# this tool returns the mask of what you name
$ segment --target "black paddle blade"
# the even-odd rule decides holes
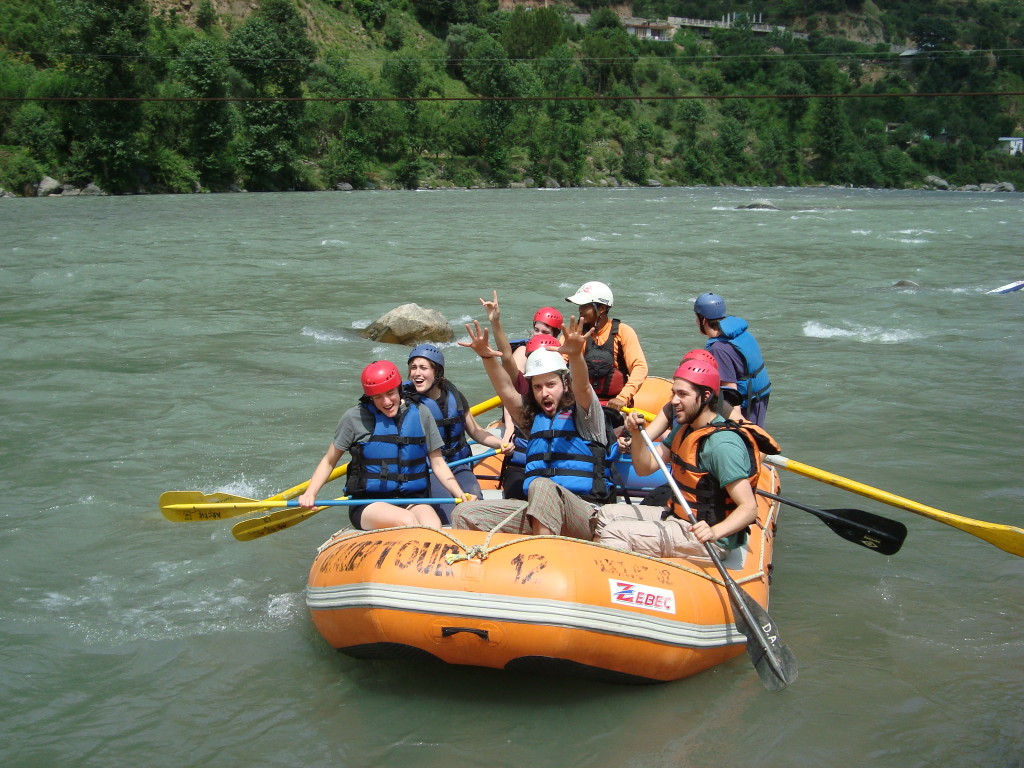
[[[899,551],[907,535],[907,528],[901,522],[882,517],[859,509],[831,509],[818,511],[827,513],[831,516],[818,515],[832,530],[845,539],[885,555],[892,555]]]
[[[739,610],[734,599],[734,617],[737,628],[747,639],[746,649],[765,688],[771,691],[780,691],[795,681],[798,675],[798,662],[788,646],[783,644],[777,625],[763,608],[739,586],[735,585],[735,597],[742,602],[756,626],[751,626],[747,621],[743,611]]]
[[[844,539],[886,555],[894,554],[899,551],[907,535],[906,526],[900,522],[858,509],[836,509],[822,510],[758,489],[757,493],[814,515],[823,521],[832,530]]]

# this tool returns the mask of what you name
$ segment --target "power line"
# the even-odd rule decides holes
[[[905,61],[939,60],[951,58],[967,58],[985,54],[1005,58],[1024,57],[1024,47],[941,51],[917,51],[911,55],[868,51],[781,53],[706,54],[662,56],[643,56],[601,57],[571,56],[571,60],[582,63],[634,61],[649,59],[688,63],[702,63],[724,61],[766,61],[852,59],[894,63]],[[144,54],[116,54],[34,51],[8,51],[15,56],[106,60],[203,62],[214,61],[261,61],[269,63],[322,62],[343,62],[378,63],[396,59],[464,64],[505,62],[516,63],[545,61],[545,57],[528,58],[421,56],[397,53],[393,56],[359,55],[323,56],[312,59],[295,57],[205,57]]]
[[[861,93],[767,94],[755,94],[617,95],[556,96],[552,95],[526,96],[427,96],[419,97],[373,96],[330,97],[322,96],[282,97],[233,96],[219,97],[107,97],[85,96],[24,97],[1,96],[0,102],[157,102],[184,103],[237,102],[324,102],[331,103],[354,102],[503,102],[584,101],[650,101],[827,99],[988,97],[1011,96],[1024,96],[1024,91],[998,91],[992,92]]]

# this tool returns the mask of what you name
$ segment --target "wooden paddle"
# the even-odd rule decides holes
[[[776,624],[762,607],[735,582],[710,544],[705,543],[705,550],[717,568],[726,586],[732,605],[737,628],[747,639],[747,651],[762,682],[768,690],[780,691],[796,680],[798,673],[798,663],[788,646],[783,643]],[[644,430],[640,428],[639,433],[664,474],[676,499],[685,510],[691,524],[696,524],[697,520],[657,449]]]
[[[923,516],[961,530],[984,540],[997,547],[1017,556],[1024,557],[1024,528],[976,520],[942,511],[850,479],[777,455],[764,457],[766,462],[793,472],[882,502]]]

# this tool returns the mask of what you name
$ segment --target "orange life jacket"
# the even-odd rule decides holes
[[[778,454],[781,449],[776,441],[762,428],[750,422],[726,421],[693,429],[679,429],[673,439],[671,451],[671,473],[698,520],[704,520],[710,525],[716,525],[735,509],[736,505],[724,488],[710,472],[700,469],[698,458],[705,441],[714,433],[726,430],[733,431],[742,438],[747,448],[750,459],[750,466],[747,479],[755,493],[763,454]],[[689,519],[684,508],[672,497],[669,508],[672,513],[685,520]]]

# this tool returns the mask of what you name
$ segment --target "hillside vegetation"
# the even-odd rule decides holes
[[[734,25],[704,37],[683,28],[667,42],[640,41],[602,0],[580,0],[576,6],[501,11],[489,0],[0,0],[0,188],[30,195],[44,175],[78,186],[93,182],[112,193],[432,186],[662,184],[920,186],[930,173],[959,186],[1006,180],[1024,189],[1024,159],[1000,149],[998,138],[1021,135],[1024,82],[1024,4],[1016,0],[843,0],[738,2],[671,0],[635,0],[634,16],[711,18],[738,11]],[[755,14],[786,29],[760,35],[750,26]],[[569,11],[590,13],[587,23],[577,25]]]

